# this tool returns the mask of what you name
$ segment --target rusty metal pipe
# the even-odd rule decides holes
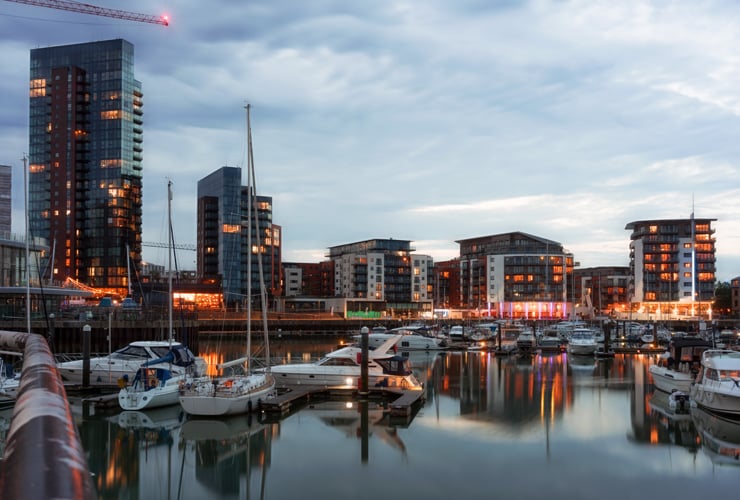
[[[36,334],[0,331],[0,346],[19,349],[23,351],[23,366],[19,390],[7,436],[0,475],[0,498],[46,499],[50,498],[93,499],[96,495],[85,456],[66,396],[65,390],[57,371],[55,361],[45,338]]]

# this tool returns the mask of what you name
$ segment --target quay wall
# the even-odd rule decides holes
[[[91,326],[91,353],[107,353],[110,349],[115,350],[135,340],[168,340],[168,318],[160,313],[147,315],[140,311],[127,314],[106,315],[96,314],[89,317],[69,318],[52,318],[48,320],[32,320],[31,330],[46,337],[54,354],[82,352],[82,330],[85,325]],[[330,336],[344,336],[359,332],[362,327],[384,326],[388,329],[404,325],[405,321],[398,319],[347,319],[329,316],[320,318],[310,317],[287,317],[272,313],[268,319],[269,334],[284,337],[313,335]],[[191,314],[179,314],[173,321],[174,339],[186,343],[197,355],[201,339],[233,336],[237,338],[246,336],[246,322],[243,316],[235,313],[208,316]],[[0,320],[0,329],[11,331],[26,332],[26,321],[20,319]],[[667,325],[677,330],[688,331],[699,331],[696,323],[683,322]],[[252,333],[261,332],[261,320],[256,312],[252,320]],[[436,320],[439,325],[462,324],[462,320]],[[624,322],[618,321],[614,332],[619,332]],[[720,324],[717,328],[732,327]],[[111,333],[109,344],[108,334],[109,329]]]

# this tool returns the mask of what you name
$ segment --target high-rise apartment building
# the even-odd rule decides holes
[[[685,219],[649,220],[629,222],[624,229],[632,231],[630,237],[630,269],[632,277],[632,302],[655,302],[653,303],[712,301],[714,294],[716,266],[714,229],[711,224],[717,219],[697,218]]]
[[[31,51],[30,69],[29,184],[29,217],[32,236],[48,238],[51,277],[56,283],[72,278],[88,285],[122,295],[127,293],[130,269],[138,269],[141,260],[143,103],[142,84],[134,78],[134,46],[124,39],[112,40],[35,49]]]
[[[0,235],[6,234],[11,232],[11,222],[12,218],[11,211],[12,169],[11,166],[4,165],[0,165]]]
[[[261,258],[263,278],[270,302],[282,294],[281,270],[281,227],[272,223],[272,197],[251,195],[251,187],[242,186],[242,169],[237,167],[222,167],[199,181],[197,191],[198,202],[197,229],[197,272],[200,280],[212,283],[221,283],[226,307],[233,307],[242,304],[247,296],[251,296],[255,308],[260,307],[259,294],[260,281],[259,260],[254,256],[258,254]],[[248,245],[247,226],[251,226],[251,252]],[[249,203],[254,223],[248,224]],[[247,291],[249,279],[248,271],[251,267],[251,291]],[[248,266],[250,254],[253,258]]]

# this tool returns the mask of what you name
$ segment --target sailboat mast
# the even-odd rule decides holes
[[[168,244],[168,339],[171,348],[173,337],[172,327],[173,323],[173,290],[172,283],[173,279],[172,274],[172,262],[173,242],[173,238],[171,218],[172,190],[172,181],[168,178],[168,231],[169,235]]]
[[[248,361],[248,370],[251,374],[252,369],[251,354],[251,315],[252,311],[251,282],[252,275],[251,271],[252,257],[252,212],[253,192],[252,187],[253,177],[251,125],[250,116],[251,104],[246,104],[247,116],[247,285],[246,289],[247,301],[247,350],[246,354]]]
[[[266,367],[266,371],[270,372],[270,357],[267,322],[267,313],[266,292],[263,267],[262,251],[261,232],[258,221],[255,224],[256,244],[257,250],[256,252],[259,276],[259,285],[261,312],[265,350]],[[249,208],[251,214],[253,209],[255,219],[258,219],[257,214],[256,178],[251,137],[251,126],[248,119],[249,138],[248,145],[248,163],[250,182],[250,192],[251,202]],[[250,246],[250,266],[251,264],[251,244]],[[251,283],[250,285],[250,300],[251,298]],[[250,215],[250,224],[253,218]],[[247,107],[249,113],[249,104]],[[251,236],[251,229],[249,235]]]
[[[24,154],[23,159],[24,183],[24,194],[25,216],[26,233],[25,238],[25,266],[26,288],[26,305],[27,327],[27,332],[31,333],[31,316],[30,281],[30,256],[29,237],[30,233],[29,204],[28,200],[29,196],[29,188],[27,166],[27,158]]]

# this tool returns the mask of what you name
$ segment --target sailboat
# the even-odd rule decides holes
[[[144,362],[137,370],[131,383],[120,382],[121,387],[118,396],[119,406],[124,410],[141,410],[178,404],[180,388],[193,378],[205,373],[207,363],[201,358],[195,358],[190,351],[180,344],[175,345],[173,335],[172,303],[173,299],[172,278],[172,263],[173,241],[171,219],[172,182],[168,181],[168,209],[169,231],[168,256],[168,350],[164,356]]]
[[[246,106],[247,114],[247,188],[249,201],[247,205],[247,247],[250,251],[247,261],[247,344],[246,355],[242,358],[219,365],[219,370],[241,365],[244,369],[243,374],[205,380],[201,379],[186,385],[179,398],[181,406],[188,414],[198,416],[220,416],[249,413],[258,409],[262,400],[275,395],[275,382],[269,366],[269,342],[267,326],[267,308],[261,255],[257,252],[259,272],[263,333],[267,364],[266,370],[257,372],[253,369],[251,341],[251,324],[252,302],[251,298],[252,230],[253,218],[256,219],[256,186],[251,134],[250,105]],[[256,248],[261,248],[261,244],[259,227],[255,224],[257,237]]]

